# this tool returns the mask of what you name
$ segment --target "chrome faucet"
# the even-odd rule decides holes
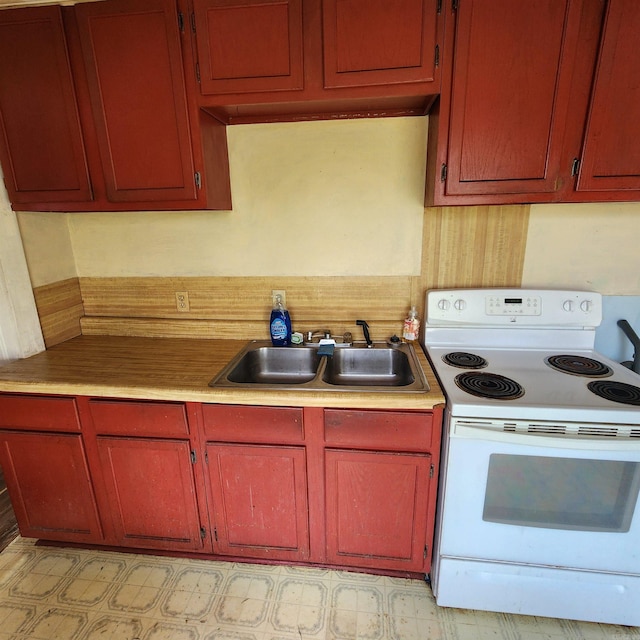
[[[306,338],[306,342],[311,343],[315,337],[320,337],[326,339],[331,339],[331,332],[325,328],[324,330],[312,331],[307,331]]]
[[[362,320],[356,320],[356,325],[362,326],[363,331],[365,340],[367,344],[367,348],[373,348],[373,343],[370,337],[369,330],[369,326],[366,321]]]
[[[342,336],[342,342],[338,336],[332,336],[330,331],[326,329],[322,330],[310,331],[305,332],[305,344],[309,346],[312,345],[317,346],[322,340],[327,341],[333,341],[336,347],[348,347],[352,346],[353,340],[352,334],[349,332],[345,332]],[[319,338],[318,341],[314,342],[314,338]]]

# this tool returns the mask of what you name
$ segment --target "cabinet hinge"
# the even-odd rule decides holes
[[[440,54],[439,45],[436,45],[435,50],[434,62],[436,68],[439,67],[440,59]]]
[[[196,62],[195,68],[196,78],[198,83],[202,82],[201,81],[201,77],[200,72],[199,62]]]
[[[425,544],[423,557],[426,561],[426,559],[428,555],[428,546],[426,545]]]
[[[204,461],[208,466],[209,461],[208,457],[208,453],[209,452],[205,451],[204,456]]]
[[[580,165],[580,161],[578,158],[574,158],[572,162],[571,169],[571,176],[573,177],[577,176],[579,171]]]
[[[218,537],[217,530],[215,527],[213,532],[214,534],[214,538],[217,543],[218,541]]]
[[[452,0],[451,5],[452,11],[457,11],[459,7],[459,0]]]
[[[442,10],[442,0],[438,0],[437,3],[437,14],[440,15]]]
[[[194,452],[192,449],[190,453],[191,463],[194,464],[195,464],[197,459],[195,450]]]
[[[196,33],[196,26],[195,13],[192,12],[190,16],[191,28],[193,33]]]
[[[205,539],[206,535],[206,528],[203,526],[201,526],[200,529],[200,535],[202,539]]]
[[[435,472],[435,468],[433,464],[431,464],[430,467],[430,472],[429,477],[432,478],[434,477]]]
[[[178,12],[178,24],[180,33],[184,33],[184,16],[182,12]]]
[[[447,177],[447,166],[444,162],[441,167],[441,173],[440,178],[441,182],[445,182]]]
[[[194,175],[195,184],[198,189],[200,189],[202,185],[201,175],[200,172],[196,172]]]

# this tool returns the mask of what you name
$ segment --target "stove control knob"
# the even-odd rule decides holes
[[[463,299],[459,299],[454,302],[454,308],[459,311],[463,311],[466,307],[466,303]]]
[[[563,307],[564,311],[568,312],[572,312],[574,309],[575,304],[573,300],[567,300],[563,303]]]
[[[593,307],[593,302],[590,300],[583,300],[580,305],[580,309],[584,312],[587,313],[591,311]]]
[[[440,310],[447,311],[450,307],[450,303],[448,300],[444,299],[440,299],[437,304],[437,305]]]

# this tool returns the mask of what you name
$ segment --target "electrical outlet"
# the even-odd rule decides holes
[[[189,312],[190,310],[189,296],[188,292],[185,291],[181,292],[176,292],[175,295],[176,304],[176,308],[178,312]]]
[[[276,303],[276,297],[278,294],[281,298],[281,301],[284,308],[286,308],[286,291],[284,290],[272,290],[272,306],[275,307]]]

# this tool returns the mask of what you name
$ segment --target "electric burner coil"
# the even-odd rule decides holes
[[[525,393],[523,387],[517,382],[504,376],[487,372],[474,372],[464,372],[455,377],[455,383],[462,390],[478,397],[500,400],[512,400],[522,397]]]

